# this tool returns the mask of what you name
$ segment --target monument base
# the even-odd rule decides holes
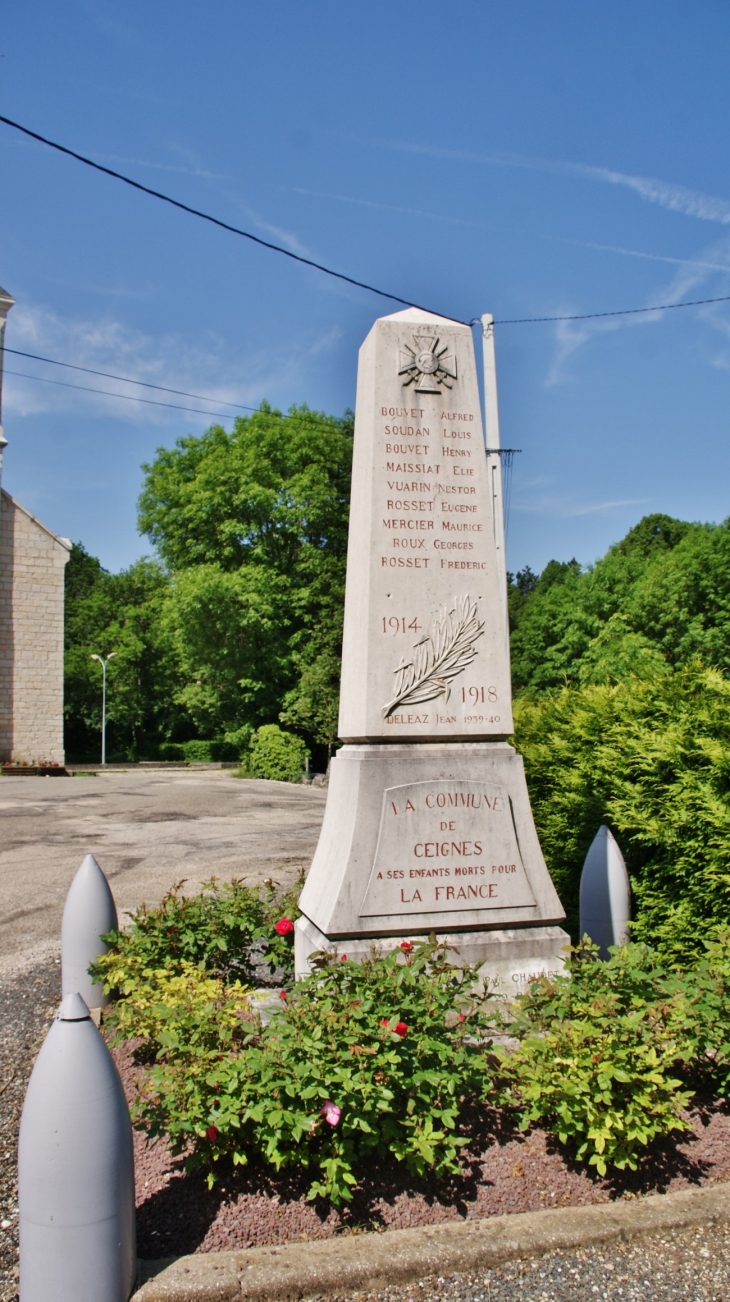
[[[565,959],[565,947],[570,945],[570,938],[560,926],[543,926],[518,929],[438,933],[437,939],[453,948],[453,962],[459,966],[466,964],[479,968],[479,981],[502,997],[509,998],[525,990],[531,980],[541,975],[554,976],[562,970]],[[317,951],[327,950],[358,960],[368,956],[374,950],[385,955],[400,946],[405,936],[381,937],[377,939],[358,937],[330,939],[305,917],[300,917],[295,924],[295,963],[297,979],[309,974],[309,958]],[[428,939],[426,935],[416,936],[410,935],[406,938],[414,942]]]
[[[344,744],[332,761],[326,808],[318,846],[300,900],[301,913],[330,939],[381,937],[530,929],[559,924],[566,917],[544,862],[532,817],[522,758],[504,741],[431,744]]]

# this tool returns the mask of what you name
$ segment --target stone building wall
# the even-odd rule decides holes
[[[2,489],[0,493],[0,761],[64,762],[63,729],[64,572],[72,544],[57,536]]]

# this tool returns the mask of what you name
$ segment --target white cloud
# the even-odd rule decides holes
[[[232,180],[230,176],[213,172],[196,166],[184,166],[151,161],[132,157],[120,156],[113,154],[99,154],[94,156],[99,160],[127,166],[135,166],[187,175],[209,180]]]
[[[578,505],[571,505],[560,497],[544,496],[533,502],[518,502],[513,504],[511,509],[519,512],[543,515],[560,518],[571,518],[600,513],[604,513],[644,504],[651,500],[647,498],[606,500],[602,502]]]
[[[730,201],[655,178],[631,175],[601,167],[567,164],[557,164],[566,173],[628,188],[638,194],[641,198],[671,211],[703,220],[726,224],[730,223]]]
[[[339,326],[334,326],[325,331],[310,344],[309,349],[310,355],[314,356],[331,351],[344,335],[344,330]]]
[[[41,363],[5,352],[6,375],[3,396],[5,413],[26,416],[52,412],[81,412],[87,415],[101,414],[123,420],[164,425],[174,420],[179,426],[181,415],[192,428],[204,428],[211,421],[206,415],[172,410],[143,402],[141,398],[188,408],[206,408],[209,402],[211,413],[230,412],[229,420],[239,413],[223,404],[230,403],[255,407],[266,393],[280,392],[287,382],[287,369],[295,380],[301,363],[298,354],[281,357],[261,354],[231,361],[224,341],[211,335],[193,342],[173,332],[155,339],[114,319],[83,320],[66,317],[44,307],[22,304],[12,310],[6,330],[6,346],[102,371],[129,376],[154,384],[207,396],[204,402]],[[47,385],[8,372],[40,375],[57,383]],[[88,393],[61,384],[83,386],[108,393]],[[128,402],[108,395],[109,391],[134,399]]]
[[[393,140],[371,139],[365,143],[398,151],[460,162],[543,172],[548,174],[568,176],[628,188],[644,200],[674,212],[704,220],[730,224],[730,201],[657,178],[631,174],[600,166],[575,163],[562,160],[533,158],[516,154],[474,152]]]
[[[300,187],[281,187],[285,192],[297,194],[308,197],[318,198],[410,216],[414,216],[482,230],[490,229],[489,224],[460,217],[426,211],[417,208],[407,207],[334,193],[314,191]]]
[[[618,328],[616,323],[612,321],[604,323],[593,323],[564,320],[555,323],[555,353],[548,371],[546,386],[550,387],[566,382],[569,378],[565,368],[569,358],[601,328]]]
[[[730,272],[730,237],[726,236],[704,248],[695,258],[684,260],[676,259],[677,270],[672,278],[655,289],[644,304],[647,310],[637,314],[582,321],[559,321],[555,323],[555,354],[549,369],[546,384],[551,386],[571,380],[566,367],[569,358],[596,335],[627,328],[643,327],[662,321],[667,313],[652,310],[654,304],[672,304],[684,301],[689,295],[706,291],[699,289],[713,276],[721,275],[725,278]],[[717,329],[727,330],[730,339],[730,328],[724,321],[719,311],[719,305],[707,305],[696,309],[697,315]],[[718,296],[728,291],[727,282],[718,284]],[[554,315],[563,315],[562,309],[557,309]],[[707,290],[707,296],[713,296],[712,291]],[[566,307],[565,315],[572,311]]]
[[[590,514],[601,513],[627,507],[646,503],[650,499],[644,498],[639,499],[626,499],[612,500],[584,506],[571,508],[564,513],[569,517],[576,517]]]
[[[552,241],[576,247],[611,253],[627,257],[659,262],[666,264],[684,267],[697,267],[711,271],[725,272],[730,270],[730,263],[718,261],[714,262],[704,261],[693,258],[683,258],[650,253],[645,251],[630,249],[623,247],[573,239],[557,236],[545,236]]]

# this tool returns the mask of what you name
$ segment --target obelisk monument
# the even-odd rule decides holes
[[[530,808],[522,761],[505,739],[513,731],[500,482],[487,464],[500,461],[486,455],[471,329],[414,308],[378,320],[360,349],[346,589],[339,734],[344,743],[331,764],[327,804],[319,844],[302,893],[296,932],[297,972],[304,973],[312,951],[333,946],[352,957],[369,951],[374,940],[385,950],[407,937],[435,932],[457,948],[465,961],[482,965],[485,978],[508,994],[539,972],[559,969],[569,937],[557,924],[565,917],[541,852]],[[494,370],[486,376],[487,402],[497,409]]]

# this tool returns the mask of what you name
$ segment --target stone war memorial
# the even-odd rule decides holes
[[[501,994],[516,992],[538,973],[559,970],[569,938],[559,924],[565,915],[543,859],[532,816],[522,761],[505,739],[513,732],[499,440],[491,318],[485,318],[485,393],[488,441],[485,446],[471,328],[413,308],[377,320],[359,355],[339,725],[343,744],[331,764],[327,803],[319,843],[302,893],[296,931],[297,972],[303,974],[313,951],[332,948],[353,958],[434,933],[454,948],[462,962],[479,965],[482,978]]]

